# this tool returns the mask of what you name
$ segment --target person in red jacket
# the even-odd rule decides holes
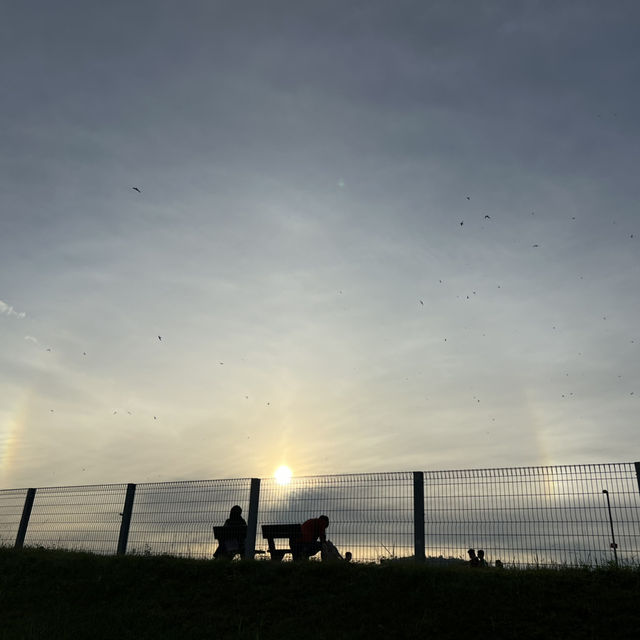
[[[326,515],[322,515],[317,518],[307,520],[301,526],[301,538],[289,540],[292,551],[293,560],[307,559],[322,550],[322,544],[326,542],[326,529],[329,525],[329,519]]]

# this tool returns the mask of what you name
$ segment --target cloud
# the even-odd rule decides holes
[[[14,316],[20,319],[27,317],[25,312],[18,312],[14,310],[13,306],[9,305],[0,299],[0,313],[9,316]]]

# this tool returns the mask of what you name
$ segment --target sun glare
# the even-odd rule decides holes
[[[287,484],[291,481],[292,475],[292,471],[287,465],[283,465],[277,468],[274,475],[277,483],[283,485]]]

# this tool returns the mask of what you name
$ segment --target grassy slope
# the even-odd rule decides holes
[[[333,640],[344,638],[559,638],[631,639],[640,637],[640,570],[507,570],[429,567],[408,565],[280,564],[266,562],[230,563],[143,556],[114,557],[57,551],[0,549],[0,638],[234,638],[295,638]]]

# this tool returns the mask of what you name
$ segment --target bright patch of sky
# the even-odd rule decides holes
[[[625,461],[638,459],[640,269],[639,150],[640,8],[635,2],[292,2],[61,2],[8,4],[0,26],[0,145],[0,487],[257,476],[266,477],[284,463],[297,475],[330,473]]]

